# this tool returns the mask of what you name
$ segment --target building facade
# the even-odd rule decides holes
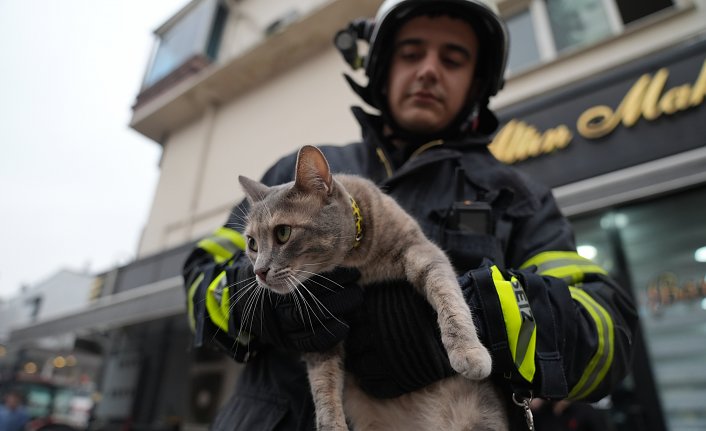
[[[706,262],[706,205],[706,71],[706,0],[503,0],[496,2],[510,29],[511,49],[505,87],[491,103],[502,123],[491,147],[496,156],[551,186],[563,211],[573,221],[580,250],[609,269],[635,299],[639,307],[642,331],[635,337],[637,355],[632,373],[605,405],[615,426],[641,430],[706,429]],[[237,377],[237,365],[218,355],[190,351],[184,309],[185,298],[179,277],[181,263],[195,241],[219,227],[242,194],[236,181],[238,174],[255,178],[280,157],[305,144],[346,144],[360,135],[348,106],[360,104],[341,76],[348,69],[331,43],[333,35],[353,18],[373,15],[381,0],[194,0],[154,32],[158,41],[135,102],[131,127],[162,146],[161,174],[136,261],[101,277],[103,288],[96,304],[69,318],[19,328],[10,335],[19,342],[49,332],[57,333],[100,323],[114,339],[103,377],[103,401],[97,414],[110,424],[128,419],[151,429],[179,424],[185,429],[202,429],[217,406],[227,397]]]

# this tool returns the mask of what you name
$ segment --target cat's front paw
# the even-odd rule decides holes
[[[486,348],[480,344],[475,345],[477,346],[469,347],[465,346],[453,349],[448,352],[450,363],[453,369],[465,377],[471,380],[481,380],[486,378],[490,375],[492,367],[492,360],[490,354]]]

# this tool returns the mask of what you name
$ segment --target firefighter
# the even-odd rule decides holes
[[[631,299],[601,267],[577,254],[570,224],[560,212],[549,189],[493,158],[487,147],[499,123],[488,107],[489,99],[502,88],[509,36],[494,4],[487,0],[386,0],[374,19],[357,19],[335,36],[336,45],[352,68],[363,67],[368,81],[363,85],[346,77],[355,92],[380,114],[373,115],[356,106],[352,110],[362,129],[362,141],[344,146],[321,146],[334,172],[356,173],[376,182],[419,221],[426,235],[447,251],[459,276],[459,284],[476,319],[480,338],[494,359],[492,378],[505,393],[513,429],[528,429],[530,398],[596,400],[610,393],[628,371],[631,355],[631,337],[638,319]],[[336,315],[303,319],[288,301],[260,301],[255,323],[241,328],[245,299],[238,296],[241,281],[253,273],[242,251],[246,241],[236,229],[248,207],[243,201],[231,213],[231,219],[213,235],[200,241],[185,263],[184,274],[190,320],[197,345],[211,341],[245,365],[233,395],[211,425],[215,430],[309,430],[314,428],[313,406],[300,351],[325,351],[345,339],[346,366],[366,392],[379,398],[395,397],[425,386],[454,373],[439,342],[434,311],[404,280],[361,290],[351,271],[335,271],[327,276],[346,289],[317,288],[318,299]],[[285,156],[266,172],[261,182],[270,185],[292,181],[296,154]],[[356,52],[359,39],[369,44],[365,58]]]

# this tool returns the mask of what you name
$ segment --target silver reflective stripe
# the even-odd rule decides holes
[[[518,336],[517,344],[516,349],[515,366],[519,369],[521,365],[524,360],[536,325],[534,320],[523,320]]]
[[[208,238],[215,242],[226,250],[232,255],[240,250],[229,238],[221,236],[215,235]]]

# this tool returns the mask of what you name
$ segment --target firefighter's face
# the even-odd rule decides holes
[[[402,26],[397,34],[389,71],[387,93],[389,108],[394,118],[401,127],[412,132],[431,133],[442,130],[452,121],[463,106],[472,84],[478,49],[478,39],[470,25],[464,21],[446,16],[429,17],[421,16],[412,19]]]

